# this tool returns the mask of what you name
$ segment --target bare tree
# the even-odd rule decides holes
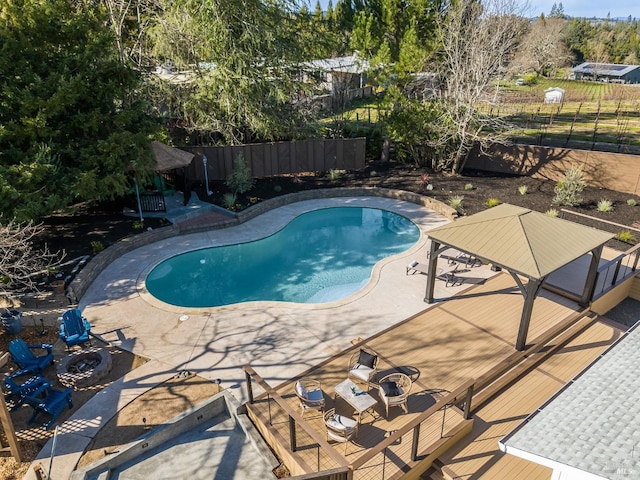
[[[498,80],[527,27],[527,21],[523,15],[527,5],[514,0],[488,0],[483,2],[473,1],[457,1],[452,3],[443,17],[439,28],[441,49],[436,67],[444,84],[444,94],[438,99],[443,112],[438,125],[440,132],[432,142],[432,147],[441,153],[442,168],[450,168],[454,174],[463,170],[468,154],[476,143],[484,146],[492,143],[505,142],[508,125],[502,120],[489,114],[489,103],[494,98]]]
[[[114,34],[117,51],[123,61],[130,61],[139,68],[148,67],[150,54],[147,35],[149,26],[151,25],[156,14],[160,9],[159,0],[102,0],[107,8],[110,26]]]
[[[36,274],[45,272],[49,268],[59,265],[61,259],[58,254],[49,252],[46,247],[42,250],[36,250],[33,244],[34,240],[42,231],[42,226],[33,223],[21,224],[14,221],[0,223],[0,293],[5,294],[10,290],[25,288],[31,290],[36,289]]]
[[[569,24],[564,18],[547,18],[541,17],[532,25],[531,29],[524,39],[518,52],[517,64],[525,71],[533,71],[542,76],[550,76],[555,74],[558,68],[568,65],[572,57],[564,41],[565,35],[565,27]]]

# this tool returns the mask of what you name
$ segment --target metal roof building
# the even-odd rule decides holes
[[[608,64],[602,63],[586,62],[573,68],[573,73],[576,80],[587,80],[608,82],[615,83],[640,83],[640,66],[636,65]]]

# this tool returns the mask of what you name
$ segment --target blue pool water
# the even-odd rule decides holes
[[[271,236],[252,242],[197,250],[175,256],[162,262],[153,269],[146,278],[146,288],[155,297],[172,305],[188,307],[212,307],[250,301],[281,301],[303,303],[322,303],[343,298],[359,290],[368,282],[374,265],[382,259],[405,251],[416,243],[420,235],[418,227],[404,217],[384,210],[355,207],[338,207],[312,211],[298,216],[281,230]]]

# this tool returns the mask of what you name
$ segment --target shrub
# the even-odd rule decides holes
[[[378,173],[374,170],[373,169],[370,173],[370,177],[377,177],[378,175]]]
[[[137,220],[139,221],[133,221],[133,228],[136,230],[142,230],[144,227],[144,221]]]
[[[545,214],[551,217],[557,218],[558,216],[559,218],[559,212],[557,209],[551,208],[546,211]]]
[[[625,231],[621,231],[616,234],[615,238],[623,242],[631,244],[636,244],[637,240],[636,236],[631,232],[627,230],[623,230]]]
[[[96,254],[104,250],[105,248],[104,244],[102,242],[98,241],[92,241],[90,244],[92,248],[93,253]]]
[[[586,185],[582,168],[579,166],[570,168],[565,174],[564,178],[557,183],[554,189],[554,196],[553,203],[569,206],[576,206],[582,203],[582,192]]]
[[[223,196],[223,204],[225,208],[232,210],[235,208],[237,196],[236,193],[225,193]]]
[[[234,194],[243,193],[249,190],[254,186],[255,180],[251,177],[251,173],[242,153],[237,155],[234,164],[234,168],[227,178],[225,184],[231,189]]]
[[[467,183],[466,185],[465,183],[464,190],[469,191],[474,189],[474,187],[471,183]]]
[[[521,195],[525,196],[528,192],[528,188],[526,185],[522,185],[518,187],[518,191],[520,194]]]
[[[279,193],[282,191],[282,187],[280,185],[276,185],[273,187],[274,191],[274,192]]]
[[[496,198],[490,198],[486,201],[486,205],[490,208],[500,205],[500,200]]]
[[[602,199],[597,202],[597,210],[601,212],[612,212],[614,208],[613,204],[610,200]]]
[[[627,201],[627,205],[631,206],[632,207],[636,206],[637,204],[636,200],[632,199],[628,199]]]
[[[342,170],[334,169],[330,169],[329,172],[329,177],[331,181],[338,181],[342,176],[344,172]]]
[[[433,187],[430,182],[430,176],[426,173],[422,173],[420,177],[417,182],[422,190],[426,189],[427,190],[431,190],[434,188]]]
[[[448,199],[448,205],[452,208],[456,210],[457,212],[461,212],[463,208],[463,201],[464,197],[460,195],[455,195],[457,196],[453,196]]]

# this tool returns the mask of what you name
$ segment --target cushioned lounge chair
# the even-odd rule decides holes
[[[309,410],[317,410],[323,412],[325,405],[325,398],[319,381],[309,378],[304,378],[296,382],[294,386],[294,390],[298,398],[302,416]]]
[[[377,372],[378,357],[377,353],[367,349],[361,348],[360,350],[353,353],[349,359],[348,372],[348,378],[353,378],[366,383],[368,392],[370,383],[372,382]]]
[[[10,342],[8,348],[13,362],[17,364],[19,368],[25,372],[31,372],[40,373],[44,368],[53,363],[53,346],[50,344],[36,344],[28,345],[20,338],[16,338]],[[32,350],[43,350],[46,352],[41,355],[35,355]]]
[[[379,383],[379,387],[378,391],[380,400],[384,403],[387,417],[389,416],[389,407],[394,406],[400,406],[407,414],[408,412],[407,400],[412,386],[411,378],[402,373],[392,373],[382,378]]]
[[[335,409],[330,409],[324,414],[325,425],[327,429],[327,438],[345,444],[344,454],[346,455],[348,442],[357,437],[358,433],[358,424],[356,420],[342,415],[336,414]]]

